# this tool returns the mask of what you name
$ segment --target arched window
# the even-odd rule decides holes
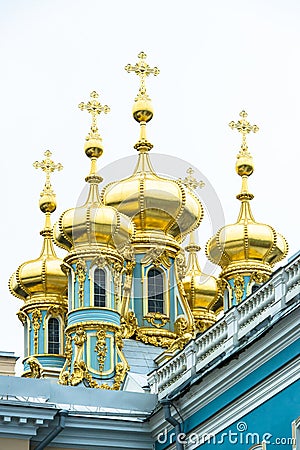
[[[154,312],[164,313],[164,306],[163,283],[163,273],[157,269],[153,268],[149,270],[147,277],[148,279],[148,312]]]
[[[94,272],[94,306],[99,307],[105,307],[106,305],[106,275],[104,270],[102,269],[96,268]]]
[[[53,354],[59,354],[60,352],[60,323],[58,319],[56,318],[50,318],[48,321],[48,353]]]

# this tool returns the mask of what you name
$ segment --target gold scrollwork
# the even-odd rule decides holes
[[[124,338],[128,338],[132,337],[135,333],[137,329],[138,325],[138,322],[136,317],[133,311],[129,310],[131,311],[127,311],[123,317],[121,317],[121,325],[122,337]]]
[[[175,334],[170,332],[168,335],[157,334],[155,331],[157,331],[156,329],[152,331],[147,330],[140,328],[138,328],[136,332],[136,339],[141,341],[147,344],[150,344],[159,347],[168,348],[172,345],[174,341],[176,336]]]
[[[42,314],[40,310],[36,308],[32,312],[32,323],[34,331],[34,352],[37,353],[38,353],[38,334],[41,324],[42,318]]]
[[[177,255],[175,259],[176,265],[176,269],[178,278],[181,282],[186,275],[186,272],[187,268],[185,255],[183,251],[180,251]]]
[[[30,357],[27,361],[27,363],[31,369],[23,373],[22,377],[29,378],[43,378],[43,369],[41,365],[38,360],[34,357]]]
[[[76,269],[75,274],[77,277],[79,284],[79,288],[78,292],[80,304],[80,306],[83,306],[84,296],[84,284],[86,277],[86,271],[87,273],[86,265],[85,261],[83,259],[79,259],[76,265]]]
[[[155,247],[149,249],[145,255],[142,259],[141,262],[143,265],[147,265],[151,264],[156,267],[163,265],[168,269],[171,265],[170,259],[166,251],[164,246],[160,245],[156,245]]]
[[[256,271],[251,274],[250,283],[255,282],[253,283],[262,284],[265,282],[269,279],[269,276],[265,273],[262,271]]]
[[[73,372],[70,377],[66,376],[69,374],[66,371],[64,374],[65,379],[61,380],[65,382],[61,384],[68,384],[72,386],[76,386],[85,379],[90,387],[98,389],[115,390],[119,390],[123,381],[128,370],[128,365],[121,363],[117,363],[115,369],[115,374],[114,381],[112,385],[108,385],[107,383],[99,384],[93,379],[91,374],[90,374],[84,361],[74,363],[74,371]]]
[[[28,318],[27,314],[25,314],[21,309],[17,314],[18,319],[20,320],[23,325],[24,326],[27,320],[27,316]]]
[[[152,325],[157,328],[159,328],[163,327],[166,323],[170,321],[169,317],[166,316],[166,315],[159,312],[148,312],[143,318],[149,322]]]
[[[242,299],[244,292],[244,278],[240,275],[238,275],[234,277],[234,290],[237,303],[240,303]]]
[[[73,339],[76,349],[75,356],[74,360],[76,361],[74,362],[78,362],[82,359],[83,349],[84,344],[87,338],[86,333],[83,328],[82,326],[78,326],[76,330],[76,331],[75,335]]]
[[[96,334],[97,338],[97,342],[95,348],[95,352],[96,352],[98,356],[99,368],[100,373],[102,373],[104,369],[105,360],[107,352],[106,337],[106,331],[104,326],[100,326]]]

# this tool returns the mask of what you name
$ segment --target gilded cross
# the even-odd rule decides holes
[[[87,109],[88,113],[90,113],[92,117],[92,121],[91,130],[93,134],[98,134],[97,120],[97,116],[101,114],[103,111],[106,115],[110,110],[110,108],[106,105],[103,106],[97,99],[98,99],[99,95],[96,91],[92,91],[90,95],[90,99],[87,103],[81,102],[78,106],[82,111]]]
[[[146,96],[146,88],[145,81],[146,77],[152,74],[156,77],[160,72],[160,70],[156,67],[151,68],[146,61],[147,56],[144,52],[140,52],[138,55],[139,60],[138,61],[134,66],[130,64],[126,65],[125,69],[128,73],[133,72],[140,77],[140,81],[139,96]]]
[[[46,190],[51,190],[51,187],[50,174],[57,170],[59,171],[63,169],[63,167],[61,163],[54,163],[54,162],[51,158],[52,154],[51,151],[47,150],[44,153],[45,158],[41,162],[37,161],[33,162],[33,167],[37,169],[41,169],[45,172],[46,176],[45,187]]]
[[[242,150],[247,150],[248,148],[246,140],[247,134],[248,134],[252,131],[255,133],[259,131],[259,127],[256,125],[251,125],[246,119],[248,115],[244,110],[242,111],[241,111],[239,115],[240,115],[241,119],[236,122],[232,121],[228,125],[233,129],[237,129],[242,135],[242,144],[241,146]]]
[[[194,171],[191,167],[186,170],[187,175],[183,181],[182,179],[182,183],[189,188],[193,190],[194,190],[199,187],[199,188],[203,188],[205,185],[205,184],[202,180],[198,181],[193,175],[195,171]]]

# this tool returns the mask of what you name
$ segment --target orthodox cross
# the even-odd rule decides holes
[[[91,132],[94,134],[98,134],[97,120],[97,116],[101,114],[103,111],[106,115],[110,110],[110,108],[106,105],[103,106],[97,99],[99,95],[96,91],[92,91],[90,95],[90,99],[87,103],[81,102],[78,106],[82,111],[86,110],[91,114],[92,118]]]
[[[130,64],[126,65],[125,69],[128,73],[133,72],[140,77],[140,85],[139,92],[138,96],[141,97],[147,96],[146,92],[146,88],[145,81],[146,77],[152,74],[156,77],[160,72],[160,70],[156,67],[150,68],[150,67],[145,60],[146,60],[147,56],[144,52],[140,52],[138,55],[139,60],[138,61],[134,66]]]
[[[198,181],[193,175],[195,171],[194,171],[191,167],[186,170],[187,175],[183,181],[182,179],[182,183],[186,186],[192,190],[194,190],[199,187],[199,188],[203,188],[205,185],[205,184],[202,180]]]
[[[50,158],[52,155],[51,151],[47,150],[44,153],[45,158],[41,162],[37,161],[33,162],[33,166],[36,170],[37,169],[41,168],[46,175],[45,188],[43,188],[47,191],[51,191],[52,189],[50,178],[50,174],[57,170],[59,171],[63,169],[63,167],[61,163],[54,163],[54,161]]]
[[[241,111],[239,115],[240,115],[241,119],[236,122],[232,121],[229,124],[230,128],[233,129],[237,129],[242,135],[242,142],[241,149],[243,150],[247,150],[248,148],[246,140],[247,134],[248,134],[252,131],[255,133],[259,131],[259,127],[256,125],[251,125],[246,119],[248,115],[244,110],[242,111]]]

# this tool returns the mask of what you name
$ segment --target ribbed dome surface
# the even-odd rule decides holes
[[[129,218],[119,212],[114,207],[106,206],[102,204],[98,195],[98,185],[91,185],[88,199],[84,205],[76,208],[70,209],[64,212],[54,227],[54,240],[57,245],[69,251],[75,247],[86,246],[86,245],[99,244],[114,247],[119,247],[126,244],[134,232],[134,227]]]
[[[62,260],[56,256],[50,237],[46,237],[40,257],[36,259],[21,264],[16,271],[11,277],[9,283],[10,290],[13,295],[23,300],[30,299],[32,295],[51,296],[64,296],[67,292],[67,276],[61,269]]]
[[[240,214],[236,223],[227,225],[223,227],[208,241],[206,249],[207,255],[211,261],[221,266],[223,270],[233,265],[251,265],[251,262],[263,264],[268,272],[274,265],[286,256],[288,247],[286,240],[282,235],[276,232],[274,228],[267,224],[259,223],[255,221],[250,208],[249,200],[246,197],[242,199]],[[252,198],[250,193],[248,197]]]
[[[115,207],[118,211],[131,217],[135,225],[137,233],[154,232],[163,233],[168,235],[181,242],[187,234],[198,226],[203,216],[203,209],[199,200],[192,191],[188,188],[179,180],[171,180],[157,175],[154,171],[149,160],[148,154],[140,153],[138,163],[133,175],[125,179],[108,184],[103,190],[101,196],[104,204]]]

